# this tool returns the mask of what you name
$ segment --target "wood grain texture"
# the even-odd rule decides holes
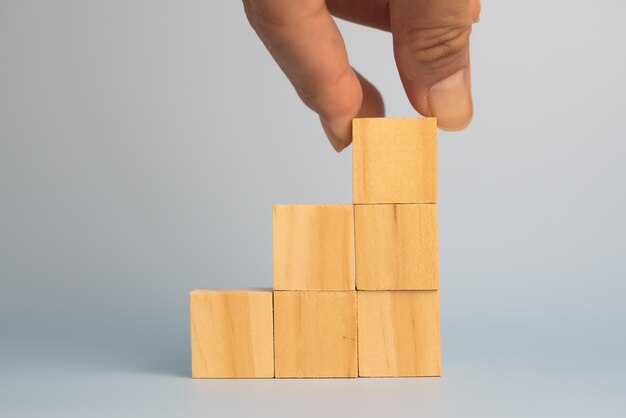
[[[437,204],[402,204],[390,205],[382,204],[380,205],[355,205],[355,231],[357,290],[421,290],[438,288],[438,251],[437,228]]]
[[[357,377],[357,312],[355,291],[274,291],[275,370],[276,377]]]
[[[190,295],[191,327],[192,378],[270,378],[274,376],[273,325],[273,296],[271,290],[194,290]]]
[[[273,205],[273,284],[275,290],[355,290],[354,242],[354,221],[352,205]]]
[[[370,377],[417,376],[441,376],[439,301],[439,291],[358,291],[358,342],[359,376]]]
[[[403,203],[435,203],[437,199],[437,135],[435,118],[364,118],[353,120],[353,203],[358,204]]]

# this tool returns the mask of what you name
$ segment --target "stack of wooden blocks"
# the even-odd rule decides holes
[[[273,290],[196,290],[191,293],[191,324],[192,376],[199,378],[254,378],[392,376],[439,376],[441,371],[438,275],[436,148],[436,120],[432,118],[375,118],[353,120],[353,205],[274,205],[273,210]]]

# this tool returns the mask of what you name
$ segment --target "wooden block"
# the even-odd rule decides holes
[[[437,229],[437,204],[400,204],[392,205],[383,204],[379,205],[355,205],[356,268],[357,278],[357,290],[421,290],[438,288],[438,252]]]
[[[274,291],[275,366],[276,377],[357,377],[357,344],[356,291]]]
[[[273,298],[271,290],[195,290],[190,293],[191,324],[192,378],[270,378],[274,376],[273,323]]]
[[[358,291],[358,336],[359,376],[376,377],[407,376],[441,376],[439,301],[438,291]]]
[[[273,205],[273,277],[275,290],[354,290],[355,286],[353,205]]]
[[[364,118],[353,120],[353,203],[359,204],[402,203],[433,203],[437,202],[436,151],[436,118]]]

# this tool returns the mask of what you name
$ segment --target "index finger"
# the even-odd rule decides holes
[[[244,4],[249,21],[275,60],[294,86],[301,99],[312,109],[319,114],[323,126],[334,148],[339,151],[347,146],[351,140],[351,119],[358,116],[381,116],[383,111],[382,99],[374,87],[357,75],[350,66],[342,37],[332,17],[328,11],[324,0],[246,0]]]

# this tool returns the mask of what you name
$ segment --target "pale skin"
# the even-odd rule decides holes
[[[302,101],[319,115],[322,127],[333,148],[339,152],[351,143],[351,120],[356,117],[384,117],[384,104],[380,92],[349,64],[344,41],[332,16],[392,33],[396,65],[409,102],[420,115],[437,117],[440,129],[454,131],[463,129],[470,123],[473,112],[470,76],[469,41],[472,25],[479,20],[481,0],[243,0],[245,11],[251,25],[294,87]]]

